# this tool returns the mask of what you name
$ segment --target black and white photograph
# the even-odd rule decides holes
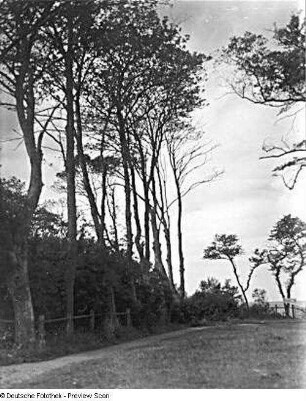
[[[65,399],[139,399],[204,399],[206,392],[185,393],[181,390],[236,389],[297,389],[306,390],[306,267],[305,4],[298,0],[0,0],[0,389],[0,398]],[[146,390],[173,390],[164,398]]]

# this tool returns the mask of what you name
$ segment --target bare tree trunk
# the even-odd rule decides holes
[[[162,260],[162,254],[158,228],[157,224],[156,211],[156,206],[157,208],[155,181],[153,177],[152,184],[153,202],[154,206],[150,208],[151,220],[152,231],[153,239],[153,248],[155,260],[155,268],[161,275],[163,277],[168,279]]]
[[[101,229],[100,218],[95,198],[91,185],[86,164],[83,147],[83,139],[82,128],[81,113],[79,99],[77,96],[76,103],[76,123],[77,129],[76,133],[77,147],[80,164],[82,173],[84,189],[85,189],[89,203],[92,217],[94,224],[96,233],[99,241],[103,237],[103,233]]]
[[[35,345],[35,337],[34,314],[28,275],[28,262],[27,245],[25,242],[22,249],[15,247],[14,251],[10,253],[10,260],[13,268],[7,282],[8,286],[8,290],[12,301],[14,312],[14,324],[15,342],[17,345],[26,347]]]
[[[144,198],[144,204],[145,208],[144,213],[144,238],[145,236],[144,245],[144,249],[142,250],[144,259],[149,265],[150,259],[150,212],[149,189],[149,185],[147,177],[146,166],[146,156],[145,158],[143,143],[136,129],[133,133],[138,145],[138,149],[140,165],[141,176],[143,188]]]
[[[241,283],[238,275],[236,266],[233,260],[234,259],[229,258],[230,261],[232,265],[235,277],[238,285],[240,289],[246,305],[247,309],[248,312],[249,310],[249,305],[248,300],[246,296],[246,293]]]
[[[8,281],[8,288],[12,301],[14,311],[15,331],[15,343],[24,347],[32,346],[35,341],[35,327],[34,314],[30,288],[28,270],[28,238],[31,221],[39,200],[39,197],[42,189],[41,166],[41,158],[34,150],[27,153],[30,153],[31,169],[30,183],[27,195],[27,199],[19,230],[18,237],[12,245],[13,249],[10,252],[10,257],[12,268]]]
[[[28,269],[28,239],[31,221],[38,204],[43,185],[41,168],[42,162],[41,144],[44,131],[39,135],[37,143],[35,143],[34,126],[35,104],[32,71],[28,70],[29,75],[28,82],[28,92],[24,94],[23,84],[25,77],[21,73],[16,80],[16,89],[15,94],[18,118],[22,131],[27,153],[30,161],[30,181],[27,193],[26,203],[19,230],[18,236],[10,253],[10,257],[13,268],[8,283],[8,287],[12,300],[14,310],[15,330],[15,340],[17,344],[25,347],[30,346],[35,342],[35,327],[33,307],[29,282]],[[26,113],[25,110],[25,96],[27,100]]]
[[[163,265],[161,247],[159,239],[159,232],[157,226],[156,216],[155,212],[153,208],[151,208],[151,222],[153,238],[153,244],[154,260],[155,258],[154,265],[156,270],[160,273],[162,277],[167,277],[165,269]]]
[[[170,283],[171,288],[173,292],[176,292],[174,281],[173,273],[172,256],[172,250],[170,232],[170,228],[167,224],[166,222],[163,223],[165,238],[166,242],[167,256],[166,260],[168,269],[168,275]]]
[[[69,254],[66,278],[67,292],[67,326],[66,328],[68,337],[73,334],[74,299],[74,288],[76,271],[77,257],[77,244],[76,240],[77,234],[76,211],[75,180],[75,167],[74,144],[74,110],[73,106],[74,102],[73,95],[73,50],[72,46],[73,36],[73,24],[72,17],[68,12],[67,22],[68,38],[68,45],[65,61],[66,91],[66,108],[67,114],[66,137],[67,144],[66,155],[67,187],[67,201],[68,223],[68,241],[69,247],[68,252]]]
[[[128,144],[126,136],[124,120],[119,106],[117,106],[117,116],[119,124],[119,133],[121,150],[123,167],[124,173],[124,181],[125,203],[125,217],[126,227],[127,249],[127,270],[129,275],[131,270],[133,250],[133,241],[132,224],[131,201],[129,164],[130,157]],[[133,300],[136,302],[137,300],[136,290],[134,280],[131,276],[130,282]]]
[[[150,210],[149,191],[148,186],[146,181],[143,182],[144,190],[145,209],[144,214],[144,223],[145,243],[145,258],[149,263],[150,259]]]
[[[132,183],[132,188],[134,204],[133,203],[134,209],[134,217],[136,226],[136,230],[135,243],[138,253],[140,260],[140,264],[142,264],[144,258],[143,245],[141,242],[142,233],[141,230],[141,225],[139,216],[138,201],[138,197],[136,189],[136,183],[134,167],[131,165],[130,167]]]
[[[284,302],[286,316],[289,317],[290,317],[290,304],[286,302],[285,304]],[[291,288],[293,288],[289,285],[286,290],[287,299],[290,299],[291,297]]]
[[[115,249],[119,254],[120,249],[119,248],[119,241],[117,225],[117,212],[116,208],[115,191],[114,187],[111,188],[111,193],[110,195],[111,199],[109,207],[109,211],[112,222],[113,227],[114,241],[114,245]]]
[[[159,182],[160,199],[161,203],[160,208],[161,215],[160,217],[160,221],[163,226],[166,244],[167,254],[166,260],[168,269],[168,277],[170,282],[170,286],[173,294],[177,295],[176,289],[174,283],[173,273],[172,256],[171,234],[170,229],[170,220],[168,204],[167,196],[166,183],[165,179],[162,180],[159,165],[157,168],[158,184]]]
[[[120,108],[118,106],[117,110],[117,114],[119,125],[119,133],[121,150],[123,167],[124,173],[124,181],[125,203],[125,217],[126,225],[127,247],[127,257],[129,262],[131,262],[132,258],[133,237],[132,230],[132,224],[131,201],[130,185],[129,164],[129,156],[130,158],[123,119]]]
[[[34,343],[35,337],[34,315],[28,273],[28,240],[31,222],[39,201],[43,185],[42,180],[42,139],[47,128],[48,122],[45,123],[40,133],[34,132],[35,112],[36,105],[35,92],[35,73],[36,63],[33,57],[33,49],[39,37],[38,32],[41,26],[45,26],[52,14],[51,10],[54,5],[51,1],[43,7],[38,5],[39,11],[35,6],[29,19],[24,20],[22,14],[23,7],[17,7],[12,3],[4,5],[8,14],[10,22],[3,31],[5,39],[7,29],[9,41],[6,48],[2,48],[2,57],[1,64],[6,65],[6,60],[10,76],[8,81],[4,72],[1,82],[1,87],[9,92],[11,96],[15,98],[18,121],[20,125],[26,150],[30,163],[30,182],[28,187],[23,215],[20,220],[18,235],[10,245],[8,252],[11,262],[11,269],[7,284],[13,302],[15,325],[15,339],[18,345],[25,347]],[[4,40],[2,45],[6,45]],[[6,82],[10,82],[9,87]]]
[[[101,175],[102,183],[102,187],[101,208],[101,243],[103,247],[105,247],[105,243],[104,236],[106,229],[105,217],[106,215],[106,208],[107,190],[106,186],[107,180],[107,168],[105,165],[102,153],[101,151],[102,168]]]
[[[178,210],[177,227],[178,245],[179,261],[180,283],[180,295],[182,300],[185,296],[185,276],[184,257],[183,250],[182,229],[182,198],[180,189],[180,185],[179,181],[175,175],[175,183],[177,192]]]
[[[301,258],[300,259],[300,264],[297,270],[293,271],[290,273],[290,277],[287,283],[286,290],[287,298],[290,299],[291,297],[291,290],[295,283],[295,278],[302,270],[305,264],[304,255],[303,251],[299,245],[297,244]],[[285,307],[286,315],[288,318],[290,315],[290,304],[286,303],[284,303]]]
[[[286,296],[281,283],[280,274],[281,270],[276,265],[276,271],[275,269],[274,274],[277,286],[280,294],[283,300],[284,307],[285,313],[286,316],[289,317],[289,304],[285,302]]]
[[[113,286],[110,285],[109,290],[108,299],[109,297],[108,306],[108,312],[106,315],[103,326],[104,330],[104,333],[109,340],[112,340],[116,332],[120,325],[118,319],[116,310],[115,299],[115,295]]]

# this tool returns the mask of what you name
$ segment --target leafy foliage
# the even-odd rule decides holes
[[[294,107],[293,115],[294,120],[299,112],[303,111],[306,98],[305,70],[305,22],[300,19],[298,15],[292,15],[287,25],[281,29],[275,25],[273,40],[269,41],[266,37],[247,32],[241,37],[233,37],[227,47],[223,51],[221,59],[234,65],[236,69],[230,84],[234,92],[241,97],[252,102],[280,108],[280,113],[285,112]],[[306,159],[304,155],[306,143],[304,138],[291,140],[282,138],[279,142],[269,146],[264,144],[263,149],[267,154],[264,158],[277,158],[285,160],[273,169],[274,175],[280,175],[287,188],[293,189],[301,172],[305,169]],[[302,105],[301,109],[295,106]]]
[[[267,291],[264,289],[259,289],[257,288],[253,290],[252,297],[255,303],[256,304],[263,305],[267,303],[266,297]]]
[[[238,294],[238,287],[232,286],[230,280],[225,281],[224,285],[214,278],[210,278],[206,281],[202,281],[200,284],[200,290],[196,291],[194,295],[186,299],[182,305],[181,311],[182,315],[181,319],[185,322],[197,325],[206,320],[223,320],[237,315],[238,311],[238,305],[240,297]]]
[[[275,278],[278,289],[282,298],[290,298],[292,289],[295,283],[296,276],[302,271],[305,266],[306,250],[306,223],[301,220],[297,217],[293,217],[289,214],[280,219],[272,229],[269,238],[269,247],[262,250],[256,250],[251,260],[255,265],[268,264],[271,271]]]
[[[135,326],[151,328],[158,324],[164,317],[167,322],[167,315],[173,301],[172,295],[168,282],[156,271],[147,271],[145,281],[139,265],[135,260],[128,272],[126,268],[127,260],[125,252],[117,253],[108,248],[101,248],[100,244],[86,233],[86,228],[78,240],[78,263],[76,267],[75,300],[75,314],[88,314],[92,308],[97,313],[105,316],[109,311],[109,290],[110,286],[114,287],[117,310],[124,313],[128,307],[132,310],[132,319]],[[34,215],[28,240],[29,252],[29,277],[35,313],[36,317],[42,314],[48,319],[64,317],[67,292],[65,280],[67,268],[69,261],[69,245],[67,239],[67,225],[60,216],[52,212],[45,207],[40,207]],[[13,312],[5,288],[5,278],[8,273],[10,265],[7,255],[11,245],[10,238],[17,232],[24,209],[24,184],[15,177],[9,180],[1,179],[0,183],[1,197],[1,270],[3,279],[1,289],[1,309],[3,313],[2,317],[11,318]],[[131,275],[135,281],[138,300],[136,305],[131,295],[130,282]],[[47,329],[53,331],[52,327],[58,327],[51,324]]]
[[[26,205],[25,184],[15,177],[9,178],[11,179],[0,178],[0,237],[2,258],[7,260],[7,254],[12,248],[14,242],[14,238],[18,236],[19,230],[22,223]]]
[[[271,309],[268,302],[267,303],[266,293],[267,293],[265,289],[259,289],[257,288],[253,290],[252,296],[254,303],[250,306],[250,310],[249,313],[251,317],[258,318],[267,318],[274,317],[273,311]]]
[[[207,247],[204,251],[204,259],[223,259],[230,258],[232,259],[237,256],[242,254],[242,247],[238,243],[238,239],[236,235],[230,235],[222,234],[220,235],[216,235],[214,240],[211,245]]]
[[[236,65],[241,75],[237,74],[233,83],[235,90],[241,97],[246,98],[256,103],[262,103],[286,108],[298,102],[305,102],[306,98],[305,75],[305,23],[301,22],[298,15],[293,15],[286,27],[282,28],[274,27],[274,43],[269,43],[268,39],[262,35],[258,35],[248,32],[242,37],[233,37],[230,42],[227,48],[223,50],[223,57]]]
[[[140,282],[137,287],[138,301],[139,301],[138,305],[133,304],[132,313],[132,320],[135,327],[143,327],[150,330],[159,325],[167,323],[169,320],[169,315],[173,302],[173,295],[168,283],[157,271],[151,272],[147,281]]]

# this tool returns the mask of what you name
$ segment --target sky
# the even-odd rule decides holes
[[[306,221],[306,195],[305,174],[292,192],[286,189],[280,179],[272,176],[271,170],[276,166],[272,161],[258,160],[263,154],[261,149],[264,142],[281,136],[290,130],[292,122],[287,119],[280,120],[275,110],[264,106],[255,105],[228,93],[228,89],[225,84],[226,72],[221,74],[211,62],[208,66],[208,79],[205,95],[210,105],[195,115],[195,124],[204,130],[208,140],[213,140],[218,146],[212,156],[211,165],[224,170],[224,174],[215,181],[198,188],[184,199],[183,235],[186,270],[186,289],[189,294],[193,293],[199,286],[200,281],[212,276],[222,281],[229,277],[235,282],[230,265],[224,261],[204,261],[202,257],[204,248],[209,245],[216,233],[237,234],[245,251],[244,257],[237,261],[242,282],[246,279],[249,270],[248,257],[256,247],[263,247],[273,225],[284,215],[290,213]],[[172,8],[165,11],[170,18],[181,24],[183,33],[190,34],[188,49],[214,55],[217,49],[227,44],[232,35],[242,35],[246,31],[268,34],[275,21],[280,26],[287,23],[292,13],[301,9],[301,5],[294,1],[237,1],[211,1],[174,1]],[[2,143],[1,156],[2,172],[3,176],[16,175],[25,181],[28,177],[27,162],[23,144],[16,141]],[[253,288],[266,288],[269,301],[280,300],[273,278],[266,267],[261,267],[255,275],[249,293],[249,298]],[[1,139],[10,139],[16,136],[13,130],[18,128],[15,117],[7,112],[0,110],[0,131]],[[44,174],[46,185],[44,198],[53,196],[50,186],[57,168],[56,161],[51,164],[45,164]],[[305,288],[306,271],[301,274],[292,295],[301,300],[306,300]],[[176,244],[174,240],[175,279],[178,283],[178,259],[175,250]],[[296,131],[301,126],[296,122]]]

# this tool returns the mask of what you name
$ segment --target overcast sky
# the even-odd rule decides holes
[[[214,153],[212,164],[225,170],[223,176],[215,182],[202,186],[185,198],[184,209],[184,244],[186,268],[186,288],[189,295],[196,290],[201,280],[213,276],[223,281],[226,277],[235,280],[227,262],[202,261],[203,248],[210,243],[216,233],[234,233],[238,235],[247,255],[238,262],[242,278],[246,277],[248,273],[247,257],[254,248],[263,246],[273,225],[285,214],[291,214],[306,220],[306,206],[305,180],[300,182],[292,192],[286,189],[279,178],[272,177],[271,171],[275,164],[270,161],[260,160],[262,143],[270,137],[278,138],[289,130],[291,122],[284,120],[278,122],[276,111],[270,108],[251,104],[232,95],[225,95],[228,90],[223,86],[220,74],[211,63],[208,67],[209,77],[207,84],[206,97],[211,105],[196,116],[197,124],[203,128],[208,138],[220,145]],[[287,2],[283,1],[263,2],[250,1],[240,2],[175,1],[173,7],[166,13],[174,20],[181,23],[184,33],[190,34],[189,49],[210,54],[228,43],[230,36],[241,35],[247,30],[252,32],[269,34],[274,22],[281,26],[287,23],[292,13],[301,8],[296,1]],[[17,142],[4,144],[1,155],[2,175],[16,175],[23,179],[27,179],[28,175],[27,163],[22,143],[16,150]],[[265,268],[261,268],[256,275],[251,289],[258,287],[267,289],[269,300],[276,300],[280,298],[271,274]],[[2,139],[14,137],[13,128],[18,129],[14,117],[8,113],[0,111],[0,131]],[[300,299],[306,299],[302,292],[306,277],[305,271],[299,281],[293,295]],[[56,166],[45,165],[45,174],[51,183],[56,171]],[[49,197],[51,193],[48,188],[45,192]],[[177,268],[174,276],[178,278]]]

